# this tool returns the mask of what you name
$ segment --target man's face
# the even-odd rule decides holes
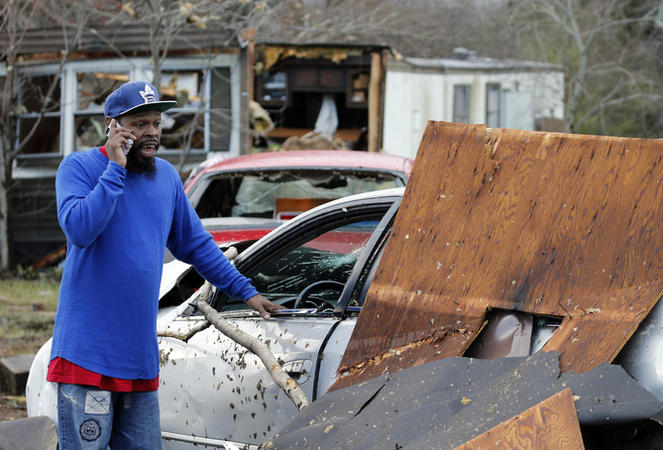
[[[127,115],[119,118],[121,126],[131,131],[136,137],[135,141],[127,157],[127,163],[129,168],[143,172],[150,172],[154,170],[154,157],[158,151],[161,135],[161,113],[158,111],[146,111]]]

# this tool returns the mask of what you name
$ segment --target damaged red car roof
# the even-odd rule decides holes
[[[187,183],[187,187],[192,186],[198,178],[209,172],[237,170],[259,168],[269,169],[284,168],[301,168],[306,167],[317,168],[340,168],[373,169],[384,171],[404,173],[408,178],[411,173],[414,160],[400,156],[347,150],[302,150],[300,151],[268,152],[257,154],[240,156],[220,161],[202,169],[194,178]]]

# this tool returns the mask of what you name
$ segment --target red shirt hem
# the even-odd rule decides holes
[[[47,381],[71,384],[76,384],[94,386],[104,390],[119,392],[142,392],[153,391],[158,390],[159,376],[149,380],[143,379],[132,380],[110,377],[90,371],[60,357],[55,357],[49,364],[47,375]]]

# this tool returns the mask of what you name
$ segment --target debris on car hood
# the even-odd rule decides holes
[[[562,371],[584,372],[613,360],[663,293],[663,141],[513,130],[430,121],[423,136],[410,181],[379,267],[342,360],[339,380],[331,389],[349,386],[384,373],[452,356],[462,356],[481,330],[487,310],[500,309],[562,319],[559,327],[542,349],[559,351]]]
[[[521,424],[527,425],[524,412],[561,392],[570,390],[575,406],[571,406],[576,421],[567,415],[554,419],[562,423],[544,423],[546,427],[557,427],[577,437],[577,423],[585,429],[604,426],[615,427],[622,423],[630,423],[653,418],[663,410],[663,404],[634,381],[619,365],[602,364],[586,373],[560,372],[558,352],[537,352],[529,357],[483,360],[461,357],[453,357],[406,369],[390,375],[385,374],[349,387],[329,392],[301,412],[263,447],[282,448],[456,448],[519,414]],[[517,442],[519,436],[510,435]]]

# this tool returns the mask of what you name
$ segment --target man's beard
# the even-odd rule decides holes
[[[156,171],[156,166],[154,157],[147,159],[139,160],[137,156],[139,149],[137,145],[134,145],[126,156],[127,160],[127,169],[136,172],[142,173],[151,178],[155,177]]]

